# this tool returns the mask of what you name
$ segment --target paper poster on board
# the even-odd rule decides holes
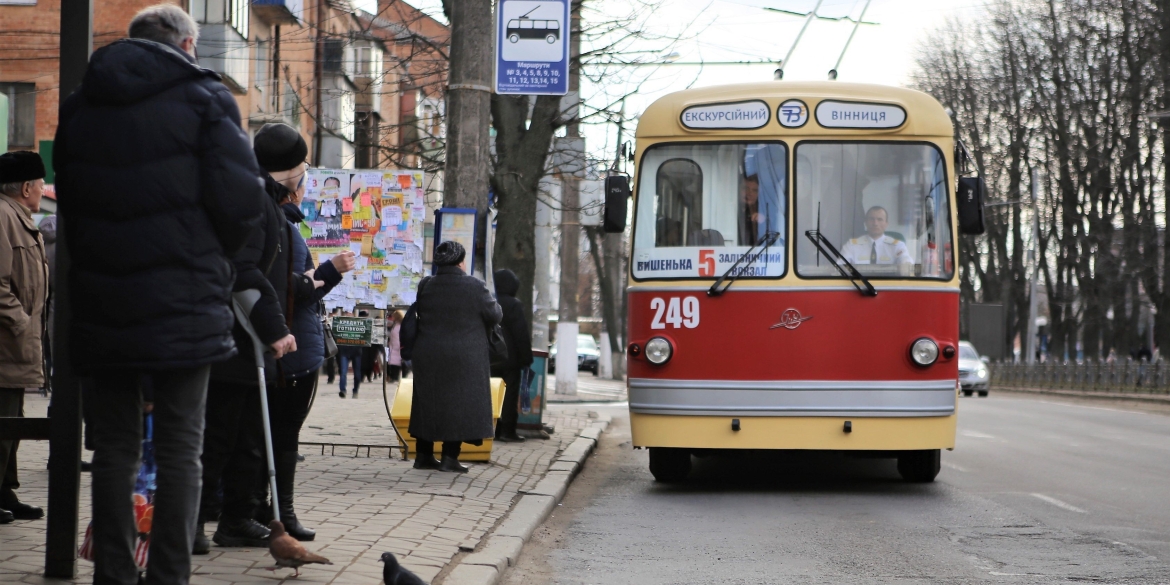
[[[379,309],[408,305],[414,301],[418,283],[422,277],[423,223],[425,219],[424,172],[416,171],[310,169],[302,211],[307,216],[301,230],[317,263],[325,262],[343,250],[352,250],[357,256],[356,266],[324,299],[327,308],[353,312],[357,306],[372,306]]]

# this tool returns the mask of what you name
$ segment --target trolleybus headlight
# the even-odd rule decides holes
[[[939,349],[937,345],[933,340],[926,338],[920,338],[912,344],[910,352],[912,360],[917,364],[921,366],[928,366],[934,363],[937,359],[939,355]]]
[[[644,350],[646,358],[652,363],[658,365],[664,364],[671,358],[673,351],[671,344],[665,339],[660,337],[656,337],[649,340],[646,344]]]

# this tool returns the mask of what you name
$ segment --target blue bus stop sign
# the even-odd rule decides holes
[[[495,93],[511,95],[565,95],[568,90],[570,16],[569,0],[498,0],[496,16],[497,22]]]

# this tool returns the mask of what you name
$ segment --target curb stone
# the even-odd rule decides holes
[[[504,519],[490,535],[485,538],[479,550],[462,558],[442,582],[443,585],[497,585],[508,567],[515,565],[524,544],[531,539],[533,533],[549,516],[564,496],[568,487],[584,464],[587,457],[595,449],[599,435],[606,430],[612,420],[611,416],[590,412],[589,417],[594,421],[580,432],[578,436],[554,461],[546,474],[533,489],[522,495]]]

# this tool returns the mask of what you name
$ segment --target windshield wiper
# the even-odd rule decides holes
[[[809,230],[804,233],[810,239],[820,252],[824,254],[832,260],[833,264],[844,277],[849,279],[858,291],[864,296],[877,296],[877,291],[866,277],[860,273],[854,265],[830,243],[828,239],[817,230]],[[858,282],[864,283],[864,289]]]
[[[741,272],[745,271],[753,265],[758,255],[752,253],[763,244],[763,254],[771,247],[780,236],[778,232],[767,231],[744,255],[739,257],[735,263],[708,289],[707,295],[712,297],[722,295],[739,276]],[[738,270],[740,264],[745,258],[749,260],[742,270]],[[726,280],[726,285],[721,290],[720,287]]]

